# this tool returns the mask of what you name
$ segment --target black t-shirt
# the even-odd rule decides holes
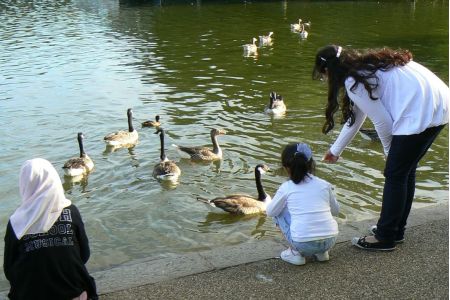
[[[11,299],[56,299],[60,300],[71,299],[80,295],[83,291],[87,291],[89,299],[97,299],[95,282],[86,269],[85,264],[89,260],[90,253],[88,241],[81,216],[76,206],[71,205],[63,209],[60,216],[47,233],[31,234],[24,236],[18,241],[10,222],[8,222],[5,238],[4,269],[5,276],[9,280],[11,287],[8,296]]]

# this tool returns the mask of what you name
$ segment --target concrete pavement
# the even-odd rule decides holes
[[[294,266],[275,258],[286,247],[283,240],[252,241],[246,244],[203,252],[181,255],[159,260],[140,260],[112,269],[94,273],[97,282],[101,300],[152,299],[289,299],[297,298],[314,299],[449,299],[449,259],[448,202],[419,208],[414,207],[409,219],[405,243],[397,246],[396,251],[383,253],[363,251],[351,246],[349,240],[366,232],[369,224],[374,224],[376,220],[367,220],[355,223],[340,224],[340,234],[337,245],[330,251],[330,261],[321,263],[310,260],[303,266]]]

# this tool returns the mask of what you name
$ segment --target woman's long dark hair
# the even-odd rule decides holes
[[[359,84],[363,84],[369,95],[372,100],[378,100],[373,94],[374,89],[378,88],[378,79],[375,73],[379,70],[386,71],[398,66],[403,66],[412,60],[412,53],[407,50],[394,50],[387,48],[366,50],[364,53],[356,50],[348,49],[343,49],[335,45],[328,45],[318,50],[315,60],[315,65],[313,71],[313,79],[320,79],[324,77],[328,77],[328,100],[325,112],[326,121],[323,126],[322,132],[326,134],[334,127],[334,115],[341,105],[342,118],[343,123],[348,121],[350,126],[354,124],[355,118],[350,99],[347,94],[345,88],[345,80],[349,77],[354,77],[355,83],[349,90],[354,91]],[[341,103],[340,105],[338,98],[341,92]]]
[[[288,169],[290,174],[290,178],[294,183],[298,184],[311,174],[315,174],[315,162],[312,157],[308,160],[306,156],[302,153],[297,152],[297,144],[288,144],[284,149],[281,156],[281,160],[282,166]]]

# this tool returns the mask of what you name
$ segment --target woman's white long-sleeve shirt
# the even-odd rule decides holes
[[[426,67],[412,61],[404,66],[397,67],[385,72],[377,70],[376,75],[379,79],[377,88],[373,91],[373,95],[379,99],[371,100],[369,94],[362,84],[358,84],[357,88],[353,91],[349,90],[355,82],[354,77],[349,77],[345,82],[345,87],[348,95],[354,104],[353,109],[355,116],[355,122],[352,126],[344,125],[338,137],[329,150],[338,157],[358,132],[367,117],[371,120],[380,138],[386,155],[388,154],[393,135],[409,135],[421,133],[428,128],[448,123],[449,87]]]
[[[331,184],[326,181],[312,175],[308,175],[311,176],[298,184],[290,180],[282,184],[269,204],[266,209],[267,215],[274,217],[280,215],[286,207],[291,215],[291,220],[290,229],[292,240],[298,242],[305,242],[335,236],[338,234],[338,226],[333,217],[339,213],[339,205],[335,197]]]

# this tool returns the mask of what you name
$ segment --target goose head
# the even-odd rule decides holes
[[[272,109],[274,108],[274,103],[277,99],[277,95],[276,93],[272,91],[270,94],[269,98],[270,96],[270,99],[269,108]]]
[[[270,169],[267,165],[263,164],[258,164],[255,168],[255,172],[257,172],[262,175],[263,174],[264,174],[270,170]]]
[[[219,135],[226,135],[227,131],[226,133],[226,130],[222,129],[218,129],[214,128],[215,129],[212,129],[210,133],[211,135],[211,137],[215,137]]]
[[[158,122],[160,121],[160,116],[158,115],[155,116],[155,121]]]

